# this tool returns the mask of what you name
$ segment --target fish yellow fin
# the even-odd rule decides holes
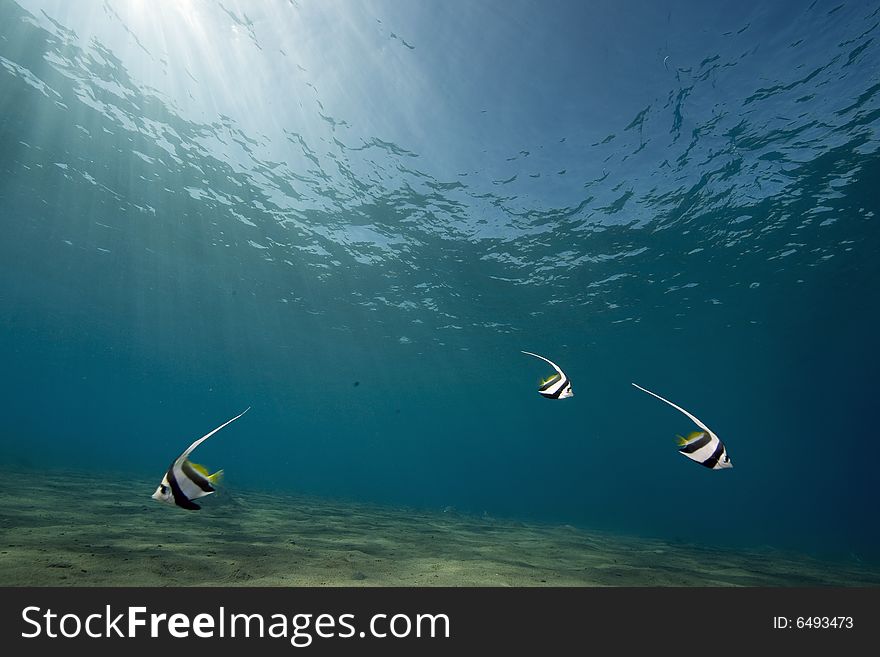
[[[189,465],[195,470],[204,476],[210,479],[207,469],[203,466],[199,464],[189,461]]]
[[[688,434],[687,438],[680,436],[682,435],[677,435],[677,443],[679,446],[683,446],[696,440],[700,438],[706,434],[702,431],[695,431]]]
[[[222,469],[210,475],[207,475],[207,479],[213,484],[219,484],[223,477],[224,472]]]
[[[552,382],[559,379],[560,377],[559,373],[555,373],[540,381],[540,385],[542,386]]]

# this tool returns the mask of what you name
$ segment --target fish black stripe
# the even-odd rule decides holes
[[[566,377],[562,377],[560,386],[555,392],[551,393],[544,393],[546,397],[556,399],[558,399],[562,393],[567,387],[569,383],[568,379]]]
[[[190,500],[182,491],[173,471],[173,464],[167,474],[168,481],[171,488],[173,497],[176,505],[189,510],[199,510],[201,507]]]
[[[706,460],[701,464],[709,468],[713,468],[717,465],[718,461],[723,453],[725,449],[723,443],[719,440],[718,444],[712,455]]]
[[[203,491],[210,493],[216,490],[206,478],[199,472],[195,469],[189,461],[184,461],[181,468],[185,476]]]
[[[711,440],[711,438],[707,432],[702,435],[702,437],[698,439],[691,443],[685,445],[679,448],[680,452],[688,454],[692,453],[700,449],[708,444]]]

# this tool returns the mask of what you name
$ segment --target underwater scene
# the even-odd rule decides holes
[[[0,0],[0,394],[0,586],[326,585],[343,586],[880,586],[877,448],[880,286],[880,4],[868,1],[647,0],[398,2],[393,0]]]

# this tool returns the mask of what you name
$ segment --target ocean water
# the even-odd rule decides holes
[[[864,561],[880,560],[876,421],[880,260],[880,6],[875,2],[500,2],[118,1],[0,0],[0,395],[3,401],[0,466],[35,472],[68,469],[90,474],[96,489],[130,479],[129,498],[147,502],[171,460],[197,438],[250,406],[252,411],[198,448],[194,460],[225,471],[228,490],[278,492],[573,526],[729,548],[768,546]],[[722,438],[735,467],[711,472],[676,454],[675,435],[695,428],[682,414],[630,386],[634,381],[692,411]],[[573,383],[573,398],[551,401],[537,395],[537,383],[551,369],[520,350],[535,351],[559,363]],[[182,522],[183,510],[166,508],[169,523]]]

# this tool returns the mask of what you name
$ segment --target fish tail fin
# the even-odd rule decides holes
[[[682,436],[677,434],[676,439],[677,439],[677,443],[679,446],[683,446],[687,444],[688,440]]]
[[[224,472],[222,469],[208,476],[207,478],[212,484],[216,485],[220,483],[223,478]]]

